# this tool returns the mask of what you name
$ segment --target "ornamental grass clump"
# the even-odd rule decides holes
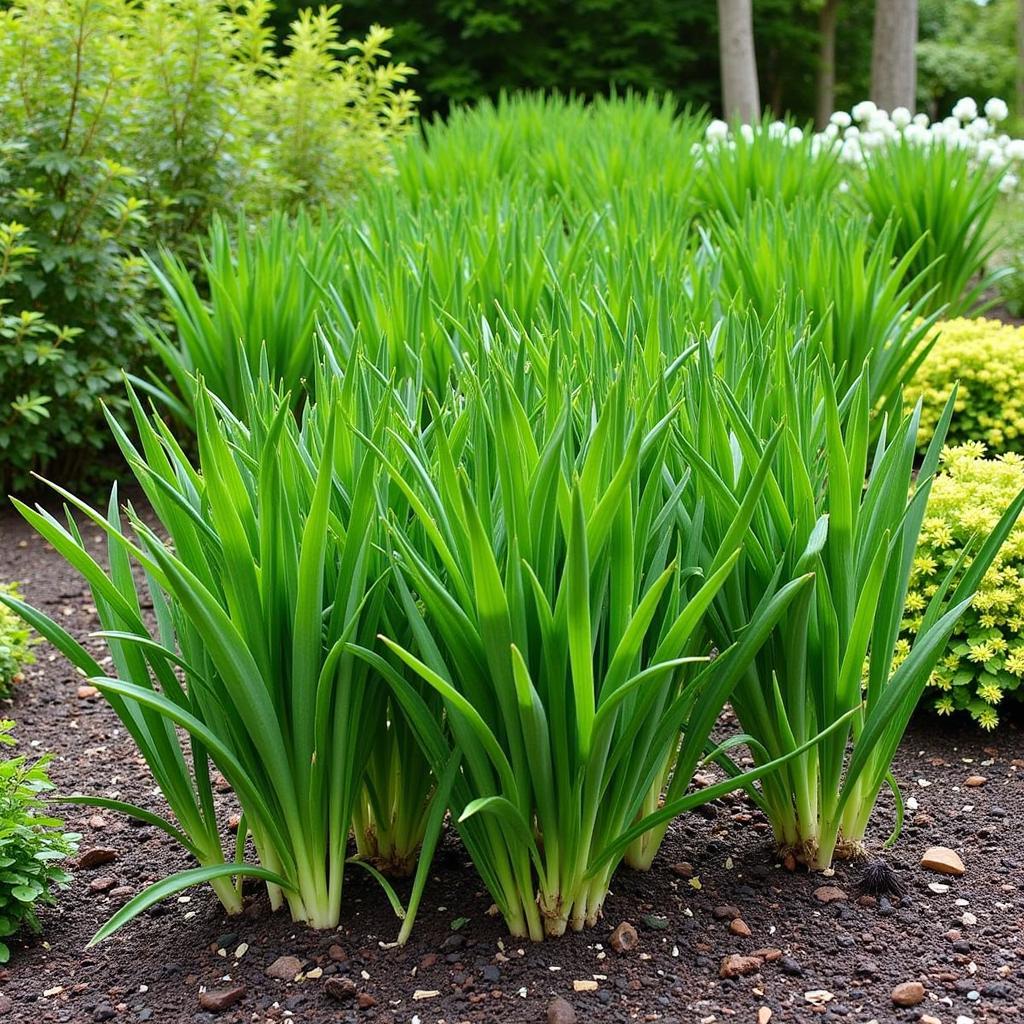
[[[1024,329],[987,318],[958,318],[937,322],[931,332],[931,349],[905,389],[906,402],[922,402],[920,447],[924,448],[940,416],[947,396],[954,383],[958,386],[955,410],[948,432],[947,444],[958,445],[974,441],[983,442],[987,450],[994,453],[1024,450]]]
[[[900,137],[876,148],[851,186],[851,198],[870,214],[875,231],[879,236],[891,222],[896,227],[895,252],[901,256],[914,252],[906,275],[915,299],[925,298],[927,311],[940,311],[949,316],[967,315],[987,306],[984,294],[1011,271],[990,269],[989,265],[1000,244],[999,232],[992,230],[992,220],[1000,194],[1000,173],[975,166],[970,150],[938,144],[926,148]]]
[[[137,445],[111,417],[111,428],[161,526],[158,533],[129,508],[125,525],[114,492],[106,515],[61,490],[68,503],[107,533],[109,570],[97,563],[69,513],[66,525],[47,511],[17,505],[25,518],[84,576],[92,591],[113,665],[107,671],[59,625],[13,598],[0,595],[72,661],[104,695],[140,749],[174,819],[96,795],[77,802],[125,811],[167,832],[191,853],[200,866],[163,879],[129,902],[96,935],[99,940],[156,900],[195,883],[210,882],[228,912],[240,912],[242,875],[266,880],[274,909],[286,903],[294,919],[322,929],[337,926],[353,815],[363,811],[364,770],[377,740],[403,750],[396,739],[381,735],[389,691],[347,644],[374,644],[376,633],[396,627],[387,605],[377,511],[378,460],[366,435],[387,453],[384,425],[404,416],[402,397],[375,372],[338,378],[324,388],[324,402],[296,421],[288,397],[254,384],[243,425],[200,384],[196,399],[198,459],[192,463],[161,419],[148,416],[130,391]],[[210,778],[214,766],[230,782],[243,814],[234,851],[225,856]],[[413,787],[425,799],[427,769],[414,747],[414,760],[393,768],[422,776]],[[370,805],[390,825],[395,799],[374,792]],[[260,865],[242,863],[247,836],[251,837]],[[157,629],[147,629],[141,607],[152,606]],[[137,587],[132,565],[143,571]],[[421,805],[409,810],[422,821]]]
[[[402,429],[407,468],[388,466],[394,484],[405,492],[416,516],[408,522],[390,517],[393,572],[415,639],[414,649],[384,635],[384,642],[442,698],[444,718],[426,708],[409,684],[369,649],[360,654],[388,677],[439,778],[461,764],[450,798],[454,819],[473,862],[513,935],[538,939],[597,922],[614,872],[628,845],[650,828],[775,766],[684,796],[695,768],[709,753],[709,734],[735,683],[769,630],[810,585],[809,576],[785,582],[745,619],[743,632],[713,660],[701,623],[711,600],[732,577],[742,535],[764,480],[751,480],[732,532],[722,537],[703,574],[693,568],[701,537],[678,513],[688,478],[671,459],[679,411],[670,389],[679,364],[667,368],[656,353],[649,371],[633,343],[619,362],[612,349],[576,350],[535,339],[506,339],[460,380],[461,395],[438,406],[428,430]],[[657,815],[644,816],[645,799],[675,752],[676,792]]]
[[[842,394],[854,384],[866,366],[871,408],[877,412],[891,410],[899,400],[899,392],[929,353],[929,328],[938,314],[924,315],[928,296],[916,297],[918,280],[907,280],[918,246],[897,257],[895,227],[889,224],[877,234],[863,217],[835,218],[832,214],[830,203],[797,201],[787,208],[777,203],[750,202],[731,220],[715,218],[710,233],[718,257],[714,265],[723,297],[738,309],[750,309],[762,323],[779,316],[797,329],[806,322],[815,327]]]
[[[1024,668],[1024,524],[1017,521],[982,579],[972,604],[958,623],[946,651],[929,678],[931,704],[941,715],[965,710],[984,729],[994,729],[999,722],[998,707],[1006,695],[1019,695]],[[897,659],[904,657],[920,628],[927,604],[948,573],[960,574],[963,553],[976,543],[976,538],[994,529],[1002,513],[1024,485],[1024,458],[1015,452],[985,459],[985,446],[978,441],[945,449],[930,495],[913,564]]]
[[[919,467],[915,460],[921,410],[883,422],[877,442],[872,443],[869,385],[864,373],[849,392],[838,387],[825,354],[813,339],[794,342],[783,335],[783,344],[754,346],[745,365],[737,364],[728,383],[709,372],[710,354],[692,370],[683,412],[686,451],[694,467],[692,486],[703,499],[703,529],[711,559],[730,530],[750,481],[769,450],[771,468],[732,578],[720,589],[706,621],[725,638],[736,635],[752,612],[780,583],[813,572],[814,586],[803,592],[732,692],[731,702],[756,763],[774,761],[832,725],[844,721],[821,742],[762,779],[753,797],[771,821],[779,848],[813,868],[827,868],[835,857],[854,857],[862,851],[868,821],[883,786],[889,785],[897,797],[896,837],[902,821],[902,805],[889,767],[903,732],[953,634],[1024,504],[1023,490],[993,515],[974,545],[952,569],[939,575],[923,606],[912,646],[897,657],[918,539],[953,402],[948,401],[934,437]],[[765,370],[778,386],[764,388]]]

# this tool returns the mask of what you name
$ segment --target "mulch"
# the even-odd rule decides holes
[[[742,796],[731,796],[675,822],[650,873],[619,871],[599,927],[534,946],[509,937],[454,835],[447,836],[436,860],[413,937],[403,950],[392,945],[399,926],[379,888],[358,869],[347,877],[342,925],[332,933],[314,932],[269,911],[265,896],[254,884],[243,916],[228,918],[207,887],[155,907],[105,943],[87,951],[88,939],[117,906],[147,883],[189,865],[186,855],[158,830],[81,808],[66,808],[67,823],[83,834],[82,849],[109,848],[116,859],[95,868],[78,870],[58,906],[43,913],[43,933],[14,947],[12,961],[0,974],[0,1020],[42,1022],[309,1022],[545,1022],[555,997],[566,1000],[579,1022],[644,1021],[684,1022],[771,1021],[917,1021],[925,1014],[945,1024],[1024,1020],[1024,839],[1024,735],[1019,711],[1008,710],[997,733],[983,734],[967,722],[921,714],[906,735],[893,769],[910,806],[905,833],[886,858],[906,888],[904,899],[858,900],[859,866],[838,866],[833,877],[787,872],[774,858],[766,822]],[[119,722],[100,697],[78,697],[79,679],[55,651],[44,648],[5,713],[17,718],[22,749],[53,750],[52,777],[62,790],[119,796],[161,810],[149,773]],[[0,514],[0,580],[22,580],[27,597],[81,637],[99,627],[87,591],[59,558],[10,511]],[[955,848],[967,866],[961,879],[929,873],[918,865],[924,849],[935,844]],[[719,978],[723,957],[759,951],[761,962],[749,976]],[[895,1008],[892,987],[907,981],[922,981],[927,994],[920,1006]],[[623,920],[635,926],[640,941],[630,952],[615,953],[608,944],[610,931]],[[892,823],[893,801],[886,796],[875,816],[870,840],[878,851]],[[301,960],[300,980],[276,981],[264,972],[281,955]],[[217,1014],[202,1008],[200,995],[239,988],[237,1002]],[[822,904],[814,894],[821,885],[838,886],[848,898]],[[735,912],[749,928],[749,938],[729,930]],[[979,774],[988,780],[979,788],[964,787],[966,777]]]

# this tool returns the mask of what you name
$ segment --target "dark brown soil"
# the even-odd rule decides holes
[[[97,948],[85,951],[89,937],[125,896],[95,895],[90,884],[106,875],[128,892],[188,864],[186,856],[155,828],[134,826],[105,811],[101,828],[89,810],[69,809],[68,822],[83,834],[82,847],[112,847],[118,859],[97,869],[79,871],[57,908],[44,914],[44,934],[14,949],[11,965],[0,973],[0,1018],[14,1021],[261,1022],[270,1020],[453,1023],[464,1021],[543,1022],[556,995],[568,999],[580,1021],[757,1021],[759,1008],[771,1008],[773,1021],[915,1021],[927,1014],[943,1023],[1024,1020],[1024,894],[1024,844],[1022,840],[1024,743],[1019,715],[1008,709],[998,732],[985,736],[963,722],[923,717],[912,726],[895,761],[895,777],[917,806],[889,860],[907,890],[904,900],[857,903],[859,868],[838,867],[833,878],[788,873],[774,861],[765,821],[738,796],[676,822],[651,873],[619,872],[602,927],[535,946],[509,938],[455,838],[448,838],[438,856],[413,938],[405,949],[390,948],[398,926],[382,893],[359,871],[348,877],[343,923],[336,933],[311,932],[270,911],[256,886],[246,915],[229,920],[207,887],[157,907]],[[79,699],[79,681],[62,658],[44,647],[7,713],[17,718],[22,745],[55,752],[53,779],[63,790],[118,796],[160,809],[147,770],[102,698]],[[24,581],[26,595],[80,637],[98,626],[86,591],[55,554],[11,513],[0,513],[0,579]],[[724,982],[718,977],[721,958],[767,947],[781,952],[755,974]],[[927,873],[917,863],[931,844],[957,848],[968,868],[960,880]],[[288,984],[265,976],[265,968],[281,955],[298,956],[313,975]],[[201,991],[245,985],[240,1001],[215,1017],[200,1008]],[[639,930],[639,946],[620,956],[608,947],[608,932],[623,920]],[[913,1009],[895,1009],[890,995],[895,984],[919,980],[928,992]],[[325,982],[332,976],[351,979],[367,1008],[330,999]],[[715,907],[736,906],[752,935],[738,938]],[[891,824],[892,801],[884,799],[871,840],[878,846]],[[823,905],[813,894],[823,884],[840,886],[850,898]],[[671,868],[689,861],[700,881],[691,882]],[[963,787],[973,773],[988,777],[981,789]],[[597,981],[596,991],[575,992],[574,981]],[[347,959],[337,963],[327,951],[338,943]],[[949,884],[948,892],[933,892],[928,883]]]

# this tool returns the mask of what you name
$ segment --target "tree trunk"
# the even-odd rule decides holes
[[[816,95],[816,125],[819,130],[826,126],[831,115],[835,110],[835,82],[836,78],[835,55],[839,0],[825,0],[819,15],[819,33],[820,41]],[[1024,0],[1019,1],[1024,5]]]
[[[724,115],[726,119],[738,119],[748,123],[759,119],[761,113],[753,33],[752,0],[718,0],[719,24],[719,42]]]
[[[871,86],[871,97],[878,106],[890,112],[900,105],[914,111],[916,104],[916,48],[918,25],[917,0],[877,0],[875,10]]]

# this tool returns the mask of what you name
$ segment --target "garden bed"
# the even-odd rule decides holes
[[[91,934],[119,905],[144,885],[188,865],[181,850],[157,830],[104,813],[68,808],[67,821],[82,834],[81,850],[111,849],[116,859],[78,872],[58,908],[44,913],[44,935],[14,948],[11,964],[0,975],[0,1017],[21,1021],[305,1021],[544,1021],[555,997],[569,1001],[579,1021],[765,1019],[764,1006],[775,1020],[919,1020],[924,1013],[950,1024],[962,1016],[977,1022],[1018,1019],[1023,998],[1024,856],[1019,823],[1024,812],[1024,740],[1019,713],[1008,711],[998,732],[986,735],[958,721],[918,716],[903,741],[893,769],[906,797],[913,797],[905,833],[888,859],[908,892],[901,902],[858,900],[859,869],[839,866],[833,878],[789,873],[773,861],[766,821],[740,797],[730,797],[674,823],[651,873],[619,872],[600,927],[535,946],[510,939],[454,836],[449,835],[438,854],[412,940],[404,949],[391,947],[398,925],[382,892],[362,872],[349,872],[342,925],[337,932],[317,933],[292,924],[285,913],[271,915],[261,887],[250,883],[251,901],[243,918],[228,919],[207,886],[161,904],[97,948],[84,951]],[[13,701],[22,744],[56,752],[51,776],[62,791],[113,795],[156,808],[153,786],[138,752],[100,696],[79,696],[80,682],[63,658],[44,647]],[[27,598],[81,638],[99,627],[87,589],[13,512],[0,513],[0,578],[24,581]],[[934,844],[958,849],[968,869],[962,879],[939,876],[917,866],[923,851]],[[764,959],[758,971],[732,980],[719,978],[723,957],[757,952]],[[915,979],[925,983],[926,999],[913,1009],[893,1008],[892,987]],[[617,954],[608,945],[609,932],[623,920],[635,926],[640,940],[633,950]],[[303,975],[297,982],[268,977],[265,970],[283,955],[298,958]],[[239,1000],[215,1015],[204,1009],[199,996],[240,987]],[[892,799],[883,799],[870,838],[879,845],[890,823]],[[814,893],[821,885],[838,886],[848,897],[824,904]],[[980,774],[988,780],[978,788],[964,787],[967,777]],[[749,932],[730,922],[735,907]]]

